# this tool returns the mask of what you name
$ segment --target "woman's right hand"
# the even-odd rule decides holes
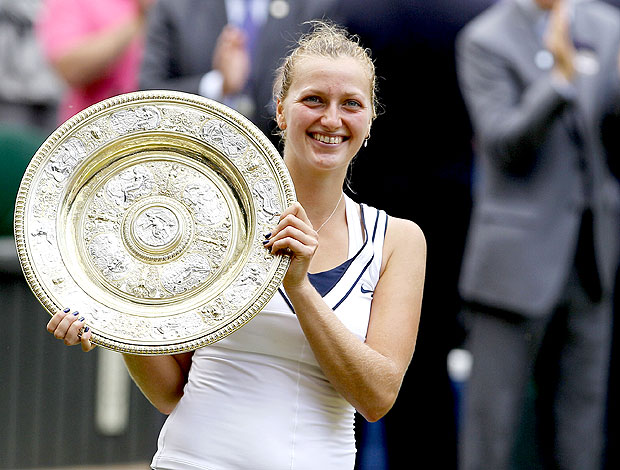
[[[96,347],[91,341],[92,332],[88,326],[85,326],[84,317],[80,316],[79,311],[73,311],[66,307],[64,310],[53,315],[47,326],[47,330],[51,333],[58,339],[63,340],[64,344],[68,346],[72,346],[80,343],[83,351],[88,352]]]

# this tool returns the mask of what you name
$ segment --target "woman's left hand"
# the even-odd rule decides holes
[[[283,281],[283,285],[287,291],[301,286],[307,279],[307,275],[311,261],[318,247],[318,234],[314,229],[303,207],[299,202],[295,202],[281,214],[279,222],[266,241],[265,246],[274,253],[291,255],[291,263]]]

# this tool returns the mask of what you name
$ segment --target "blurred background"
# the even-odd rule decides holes
[[[358,469],[435,468],[445,470],[456,468],[460,404],[465,391],[470,358],[462,348],[465,334],[459,315],[462,305],[456,288],[471,207],[472,130],[457,83],[454,55],[454,37],[466,23],[490,5],[492,0],[390,0],[360,1],[338,0],[325,3],[324,12],[361,36],[362,44],[372,50],[379,78],[379,97],[385,112],[375,121],[368,147],[362,149],[352,169],[351,188],[356,199],[384,209],[392,215],[412,220],[422,227],[428,242],[428,266],[421,323],[416,351],[395,408],[382,420],[371,425],[358,420]],[[99,347],[91,354],[63,346],[44,330],[48,316],[25,283],[15,252],[12,221],[15,196],[25,168],[40,145],[61,122],[96,100],[139,88],[138,74],[144,30],[142,23],[117,34],[116,57],[77,74],[75,64],[59,56],[68,38],[57,19],[80,9],[78,0],[66,2],[72,9],[60,11],[61,2],[41,0],[0,0],[0,188],[0,292],[3,332],[0,336],[0,407],[0,469],[75,468],[147,470],[164,417],[149,404],[129,378],[118,356]],[[523,469],[538,469],[533,419],[525,418],[513,467]],[[608,409],[606,469],[620,468],[617,400],[610,399]],[[130,0],[115,2],[102,1],[101,15],[111,15],[103,10],[117,3],[135,14],[141,23],[148,14],[149,1]],[[618,353],[615,345],[611,358],[610,397],[618,396]],[[122,69],[132,76],[112,81],[109,64],[126,59]],[[607,146],[618,163],[619,146],[612,122]],[[76,98],[75,92],[108,81],[97,93],[84,93]],[[404,447],[411,460],[404,462],[396,449]],[[88,74],[90,83],[81,82]]]

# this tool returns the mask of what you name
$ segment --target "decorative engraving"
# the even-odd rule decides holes
[[[100,270],[104,277],[114,280],[121,279],[132,267],[132,261],[123,249],[120,240],[112,234],[103,234],[94,238],[90,244],[88,250],[96,267]]]
[[[137,238],[146,245],[154,247],[161,247],[169,244],[179,235],[179,222],[174,213],[170,209],[163,207],[152,207],[146,209],[139,214],[133,223],[135,233]]]
[[[153,175],[142,166],[135,166],[122,172],[112,179],[107,183],[105,189],[107,196],[119,206],[125,205],[140,197],[151,193],[153,184]]]
[[[150,196],[142,198],[129,207],[120,226],[121,237],[125,246],[133,256],[146,263],[163,263],[176,258],[182,254],[192,243],[195,225],[188,209],[173,197],[167,196]]]
[[[120,134],[126,134],[130,132],[141,130],[151,130],[158,127],[161,117],[157,108],[153,106],[144,106],[120,111],[111,115],[110,120],[112,127]]]
[[[255,183],[252,187],[256,202],[260,205],[259,217],[261,221],[269,220],[278,216],[283,210],[278,197],[278,189],[274,180],[269,178],[262,178]]]
[[[212,119],[207,122],[202,129],[202,137],[222,151],[226,155],[229,157],[236,158],[243,154],[248,147],[248,143],[246,139],[236,132],[227,124],[220,120]]]
[[[157,267],[151,266],[142,266],[138,275],[132,276],[127,279],[121,290],[134,296],[140,299],[157,299],[165,297],[160,287],[159,278],[159,271]]]
[[[216,323],[221,322],[226,316],[224,308],[220,304],[219,308],[214,305],[207,305],[200,308],[198,312],[200,316],[204,322],[210,325]]]
[[[53,154],[47,167],[47,170],[57,182],[63,182],[72,173],[75,168],[83,159],[86,155],[86,151],[83,143],[76,138],[70,138],[60,146],[58,150]]]
[[[193,209],[196,218],[199,222],[211,225],[215,225],[221,223],[226,217],[228,213],[225,203],[222,197],[212,184],[207,181],[203,181],[187,185],[183,192],[183,200],[189,207]]]
[[[211,267],[209,261],[204,257],[196,253],[192,253],[180,260],[170,263],[170,266],[165,269],[161,276],[162,284],[167,291],[174,294],[181,294],[202,283],[209,275],[211,271]]]
[[[249,263],[244,268],[241,274],[233,284],[233,288],[228,291],[227,301],[234,305],[241,305],[246,303],[252,296],[256,292],[256,288],[261,285],[266,275],[266,273],[263,267],[255,263]]]

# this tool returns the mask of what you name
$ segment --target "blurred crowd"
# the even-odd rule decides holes
[[[358,417],[358,468],[488,469],[619,468],[618,407],[610,397],[618,394],[617,328],[613,328],[619,260],[616,241],[619,237],[620,94],[612,94],[620,84],[620,1],[492,0],[260,0],[248,1],[188,0],[0,0],[0,155],[6,169],[0,176],[0,236],[11,237],[14,199],[25,167],[41,142],[63,122],[101,99],[136,90],[169,89],[198,94],[232,106],[252,120],[277,145],[271,87],[275,70],[286,51],[313,18],[331,18],[359,36],[363,45],[371,49],[378,73],[381,113],[373,126],[368,146],[362,149],[351,169],[349,195],[394,215],[415,221],[424,231],[428,245],[428,264],[420,329],[415,353],[395,406],[381,422],[370,425]],[[562,433],[571,434],[580,427],[594,443],[585,456],[566,457],[582,438],[579,433],[562,442]],[[584,354],[574,346],[584,337],[593,344]],[[464,353],[455,368],[447,367],[453,351]],[[594,373],[583,364],[592,356],[599,356]],[[560,216],[569,199],[576,205],[564,219]],[[523,8],[523,26],[509,8]],[[536,225],[541,233],[525,236],[520,233]],[[592,406],[580,409],[582,398]]]

